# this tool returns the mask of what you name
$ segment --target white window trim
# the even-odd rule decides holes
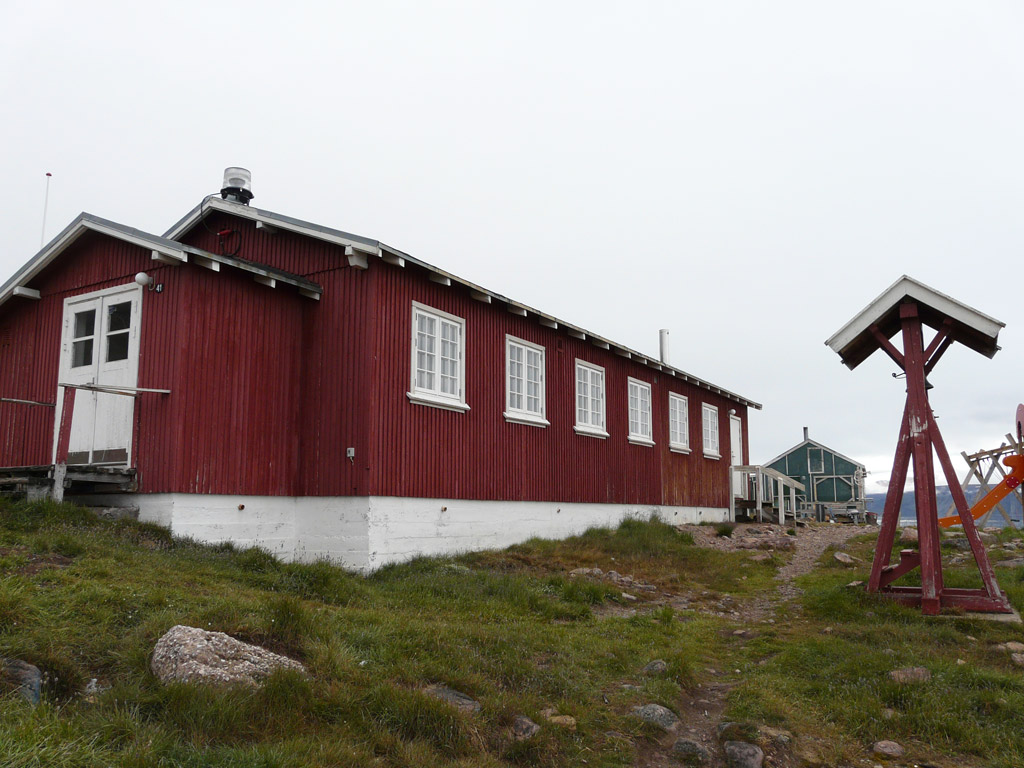
[[[653,439],[653,413],[652,388],[649,383],[632,377],[627,377],[627,416],[628,442],[638,445],[652,447],[656,444]],[[651,431],[650,436],[632,432],[631,420],[629,412],[629,391],[631,386],[636,386],[647,391],[648,415],[648,425]]]
[[[671,452],[686,454],[691,454],[690,441],[690,426],[688,397],[674,392],[669,392],[669,406],[668,410],[669,426],[669,444]],[[673,399],[682,401],[682,409],[686,416],[686,428],[685,432],[686,442],[682,443],[672,440],[671,421],[672,403]]]
[[[701,430],[703,454],[705,458],[716,460],[721,459],[721,433],[719,419],[719,411],[718,407],[707,403],[702,403],[702,412]],[[716,434],[718,437],[718,451],[711,450],[707,447],[704,435],[704,422],[707,411],[713,411],[716,427]]]
[[[407,395],[411,403],[460,412],[471,410],[466,403],[466,378],[465,374],[466,360],[466,326],[465,319],[413,300],[410,323],[410,389]],[[416,383],[416,316],[418,312],[446,320],[459,326],[460,330],[459,357],[459,397],[444,395],[432,390],[418,389]],[[440,332],[437,337],[436,359],[440,360]],[[440,381],[440,366],[434,375]]]
[[[544,428],[551,425],[546,418],[546,350],[543,346],[506,334],[505,357],[506,366],[505,371],[505,409],[503,416],[507,422]],[[541,360],[540,401],[541,410],[539,414],[523,409],[514,409],[509,406],[509,355],[510,347],[514,344],[526,348],[532,349],[540,353]],[[527,395],[524,390],[523,397],[525,403]],[[524,384],[526,379],[524,375]]]
[[[601,366],[576,358],[573,370],[572,390],[573,394],[573,406],[576,422],[573,428],[576,434],[604,439],[608,438],[609,434],[605,428],[607,424],[607,377],[605,369]],[[602,378],[601,419],[603,427],[599,427],[579,423],[578,392],[578,370],[580,366],[595,371],[600,371]]]

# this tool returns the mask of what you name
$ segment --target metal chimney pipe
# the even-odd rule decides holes
[[[803,438],[805,441],[809,439],[809,432],[808,427],[803,427]]]
[[[669,348],[669,329],[659,329],[660,362],[667,365],[668,364]]]

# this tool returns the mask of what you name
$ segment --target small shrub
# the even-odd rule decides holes
[[[716,536],[721,537],[731,537],[736,527],[733,523],[725,522],[715,524],[714,529],[715,527]]]

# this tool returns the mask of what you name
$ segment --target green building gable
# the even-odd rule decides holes
[[[813,507],[817,505],[846,505],[864,508],[864,466],[829,448],[808,438],[805,429],[805,440],[771,461],[767,466],[786,475],[803,484],[807,490],[798,499],[798,503],[805,507]]]

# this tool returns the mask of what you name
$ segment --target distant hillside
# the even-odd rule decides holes
[[[945,516],[952,503],[952,497],[948,485],[936,486],[937,498],[937,508],[940,516]],[[901,519],[910,520],[915,519],[915,493],[911,491],[906,491],[903,497],[900,513]],[[1011,495],[1002,501],[1003,508],[1011,515],[1013,520],[1019,522],[1022,518],[1022,509],[1019,501],[1015,495]],[[869,493],[867,497],[869,510],[881,515],[884,509],[885,499],[885,493]],[[999,526],[1003,524],[1003,518],[996,509],[988,520],[991,525]],[[973,505],[976,500],[981,498],[979,488],[971,488],[968,494],[968,503]]]

